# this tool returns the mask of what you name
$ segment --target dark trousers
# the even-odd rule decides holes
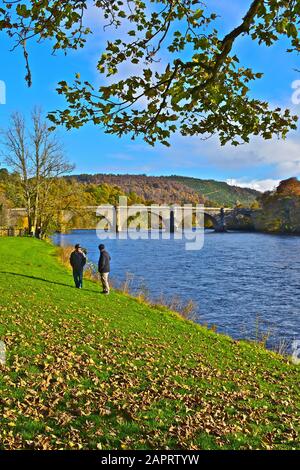
[[[73,270],[73,276],[76,288],[82,288],[83,280],[83,269],[81,270]]]

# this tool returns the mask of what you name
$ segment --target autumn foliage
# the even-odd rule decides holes
[[[78,292],[74,289],[71,273],[56,263],[53,247],[44,242],[22,238],[1,239],[0,248],[1,271],[0,276],[0,340],[5,342],[7,351],[6,364],[0,366],[0,449],[53,449],[174,449],[181,450],[224,449],[299,449],[299,366],[294,365],[286,358],[265,350],[262,346],[236,341],[184,320],[165,308],[153,307],[112,290],[111,297],[99,296],[100,288],[94,283],[85,280],[84,289]]]
[[[300,196],[300,181],[295,177],[294,177],[281,181],[278,187],[276,192],[278,196]]]

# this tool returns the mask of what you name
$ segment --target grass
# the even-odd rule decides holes
[[[56,250],[50,245],[39,240],[3,238],[0,242],[0,339],[5,342],[7,351],[6,366],[0,366],[0,448],[7,449],[299,449],[299,368],[288,360],[257,345],[233,340],[187,321],[163,307],[152,307],[127,295],[113,291],[110,296],[101,296],[99,285],[87,280],[82,291],[74,289],[70,272],[57,261]]]

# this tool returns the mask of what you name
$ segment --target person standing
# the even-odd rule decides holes
[[[71,254],[70,259],[70,263],[73,269],[73,276],[76,288],[82,288],[83,284],[83,270],[86,263],[86,256],[83,252],[80,245],[76,243],[75,248],[75,249]]]
[[[99,245],[100,256],[98,266],[98,270],[100,274],[102,284],[103,288],[103,294],[104,294],[108,295],[110,291],[109,281],[110,265],[111,258],[109,254],[105,249],[105,245],[101,244],[102,245]]]

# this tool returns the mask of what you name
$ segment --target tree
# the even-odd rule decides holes
[[[2,183],[0,182],[0,227],[7,226],[8,222],[8,214],[7,210],[9,207],[9,201],[6,196],[5,192],[5,188],[4,188]]]
[[[7,169],[5,168],[0,168],[0,183],[3,182],[7,181],[9,177],[9,173]]]
[[[292,177],[285,180],[281,181],[276,191],[276,194],[281,197],[285,197],[286,196],[291,197],[300,196],[300,182],[296,177]]]
[[[19,175],[19,184],[15,186],[15,190],[18,190],[27,212],[29,232],[35,233],[39,225],[43,230],[43,219],[48,198],[56,178],[59,176],[70,172],[74,168],[65,159],[63,154],[62,147],[56,134],[51,132],[48,127],[48,123],[43,118],[40,110],[36,109],[32,112],[32,127],[27,129],[24,117],[18,113],[12,114],[10,128],[2,133],[2,155],[9,168]]]
[[[43,233],[49,233],[62,230],[62,229],[83,228],[86,221],[90,216],[85,207],[92,204],[92,199],[90,195],[86,193],[84,185],[78,183],[72,180],[68,181],[64,178],[56,178],[52,180],[51,189],[41,196],[41,219],[38,224],[43,227]],[[74,225],[74,219],[78,219],[78,226]],[[68,220],[63,220],[67,214],[69,216]],[[96,225],[96,218],[94,215],[94,225]]]
[[[289,52],[300,52],[299,24],[300,0],[252,0],[238,26],[222,37],[216,26],[217,12],[213,12],[200,0],[94,0],[93,5],[103,13],[108,26],[114,26],[119,33],[119,37],[109,40],[99,60],[97,67],[99,73],[113,78],[113,83],[98,88],[86,81],[82,81],[78,73],[72,86],[62,79],[57,90],[66,97],[68,108],[48,114],[55,125],[62,124],[69,128],[78,128],[88,122],[103,126],[106,132],[120,136],[130,134],[133,139],[141,134],[151,146],[158,141],[168,146],[171,134],[179,131],[183,136],[198,135],[205,137],[217,134],[222,145],[230,141],[234,146],[248,141],[253,134],[269,139],[276,135],[284,138],[290,129],[296,129],[297,116],[291,116],[290,110],[271,109],[266,102],[251,97],[250,83],[263,76],[240,63],[234,51],[234,45],[239,36],[247,36],[259,44],[271,46],[282,37],[290,41]],[[53,39],[53,51],[75,49],[84,46],[87,35],[92,32],[85,25],[85,13],[89,4],[88,0],[77,0],[27,1],[17,0],[11,3],[5,2],[0,11],[0,30],[6,31],[15,42],[14,47],[23,47],[26,66],[26,80],[30,86],[32,81],[29,63],[28,45],[30,40]],[[136,65],[136,74],[120,80],[116,77],[124,61]]]

